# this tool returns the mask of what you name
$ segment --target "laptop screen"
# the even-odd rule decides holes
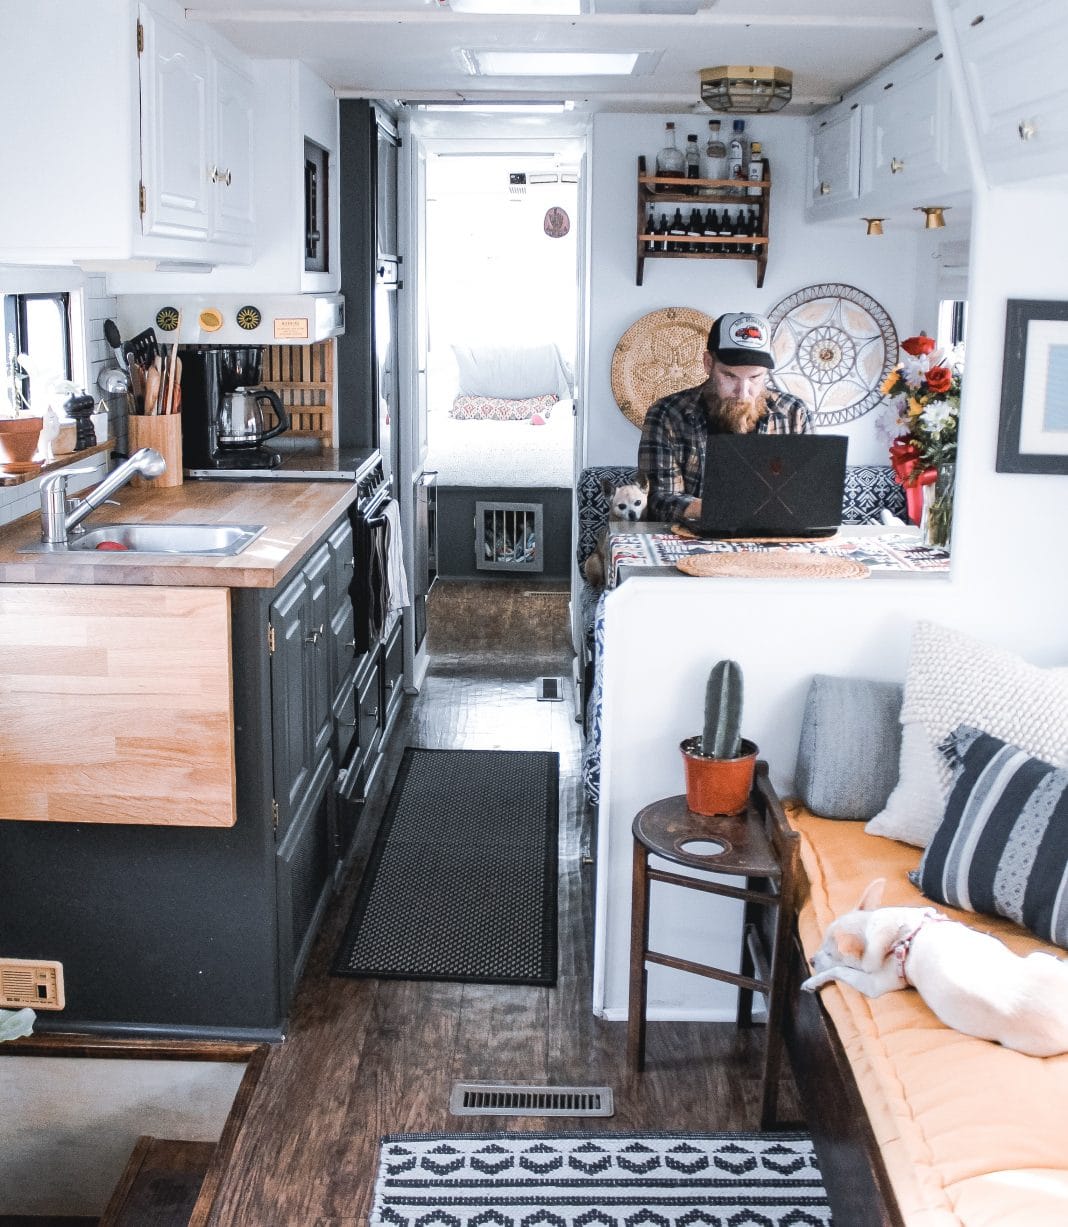
[[[702,486],[702,513],[695,529],[705,537],[817,537],[833,535],[840,527],[848,440],[844,435],[715,434],[708,437]]]

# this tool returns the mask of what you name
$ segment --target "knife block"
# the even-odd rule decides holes
[[[141,447],[155,448],[166,460],[166,470],[159,477],[150,479],[135,475],[131,483],[136,486],[143,486],[150,483],[158,487],[179,487],[183,482],[182,421],[180,413],[163,415],[131,415],[127,418],[128,434],[128,450],[131,455]]]

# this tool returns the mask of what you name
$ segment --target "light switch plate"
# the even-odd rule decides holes
[[[18,1008],[29,1007],[36,1010],[62,1010],[65,1006],[63,967],[59,961],[14,959],[0,958],[0,1008]]]

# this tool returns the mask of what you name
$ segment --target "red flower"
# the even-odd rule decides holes
[[[949,391],[953,381],[953,374],[950,368],[942,366],[930,368],[925,376],[926,382],[932,393],[939,395]]]
[[[901,348],[912,357],[917,357],[929,354],[935,349],[936,340],[922,333],[918,336],[909,338],[901,343]]]

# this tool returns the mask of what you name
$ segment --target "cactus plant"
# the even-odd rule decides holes
[[[743,681],[740,666],[734,660],[720,660],[711,670],[706,688],[705,715],[701,751],[704,756],[717,759],[733,759],[738,756],[741,743],[740,727],[743,701]]]

